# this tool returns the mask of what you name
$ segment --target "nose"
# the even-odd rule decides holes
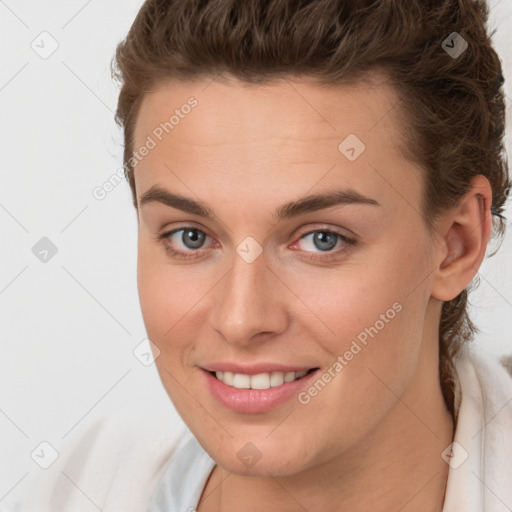
[[[263,340],[283,332],[287,325],[287,319],[285,286],[268,265],[262,253],[252,264],[247,262],[236,253],[232,268],[216,288],[215,304],[210,319],[212,328],[219,332],[226,342],[239,345],[248,345],[254,343],[254,337]]]

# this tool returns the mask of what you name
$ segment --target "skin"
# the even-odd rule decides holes
[[[281,80],[269,85],[248,86],[235,80],[167,82],[145,96],[135,126],[134,147],[139,148],[156,127],[193,95],[199,104],[134,168],[138,202],[138,289],[147,334],[160,352],[156,364],[163,385],[183,420],[217,464],[201,496],[198,512],[257,511],[433,511],[441,510],[449,467],[440,455],[453,440],[453,422],[442,397],[438,371],[438,331],[442,302],[452,299],[471,282],[483,259],[490,232],[491,187],[483,176],[476,177],[469,192],[441,218],[431,238],[419,213],[425,172],[400,154],[401,126],[393,108],[398,100],[393,89],[376,76],[372,82],[324,87],[307,80]],[[209,392],[200,366],[213,361],[273,361],[328,369],[362,331],[371,326],[397,301],[403,307],[306,406],[294,398],[268,413],[246,414],[225,409]],[[380,206],[352,204],[334,206],[275,223],[271,213],[283,203],[335,188],[350,188],[378,201]],[[213,221],[154,201],[140,206],[140,197],[154,185],[205,203],[217,213]],[[340,240],[326,251],[314,245],[312,231],[335,230],[358,241],[354,246]],[[208,235],[198,252],[180,232],[160,241],[157,235],[190,226]],[[352,132],[367,146],[355,161],[349,161],[337,147]],[[249,264],[235,250],[248,235],[256,239],[264,252]],[[258,462],[249,468],[236,455],[250,441],[262,455]],[[164,248],[169,246],[193,256],[187,260],[173,258]],[[330,262],[312,259],[328,252],[335,256]]]

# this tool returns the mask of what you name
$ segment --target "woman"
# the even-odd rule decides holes
[[[503,148],[504,112],[501,65],[486,31],[487,9],[484,2],[472,0],[245,2],[147,0],[116,54],[114,71],[122,86],[116,116],[125,136],[124,164],[138,218],[138,286],[143,317],[162,384],[188,429],[171,436],[162,424],[150,440],[142,437],[133,444],[124,423],[110,418],[99,435],[95,429],[66,460],[62,470],[73,482],[45,484],[53,496],[36,502],[39,510],[52,510],[247,511],[287,511],[306,510],[497,511],[512,510],[512,379],[500,363],[470,346],[476,329],[467,313],[468,289],[484,258],[490,236],[504,234],[503,212],[510,186]],[[130,441],[108,448],[120,429]]]

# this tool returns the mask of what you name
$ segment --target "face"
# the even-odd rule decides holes
[[[136,125],[133,145],[140,157],[134,170],[138,202],[138,286],[142,312],[149,339],[154,343],[158,372],[169,397],[188,427],[219,465],[232,472],[249,475],[293,475],[343,455],[356,458],[359,449],[396,414],[396,396],[415,398],[419,381],[434,364],[436,328],[429,279],[429,239],[419,211],[423,186],[422,169],[401,156],[399,123],[393,108],[399,100],[392,89],[378,81],[325,87],[303,80],[252,86],[235,81],[169,82],[144,97]],[[238,389],[217,379],[208,372],[225,364],[238,364],[250,374],[269,373],[252,381],[255,387],[268,385],[268,377],[275,380],[269,390]],[[293,369],[317,369],[299,379],[281,385],[276,372]],[[239,386],[248,385],[250,376],[233,376]]]

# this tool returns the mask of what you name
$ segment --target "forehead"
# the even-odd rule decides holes
[[[143,98],[134,131],[134,152],[144,146],[150,137],[155,145],[135,168],[138,196],[154,184],[171,180],[169,167],[179,174],[182,170],[197,188],[198,181],[207,183],[210,189],[238,183],[247,190],[266,192],[274,186],[276,196],[295,183],[297,190],[323,180],[325,186],[346,184],[365,194],[387,193],[396,202],[406,174],[409,188],[402,193],[408,196],[420,191],[421,179],[415,164],[406,160],[401,151],[404,140],[397,92],[384,77],[377,75],[370,80],[326,86],[307,80],[286,79],[263,85],[246,84],[235,80],[171,81],[164,83]],[[390,191],[382,191],[386,181],[396,190],[394,194]],[[335,165],[335,172],[327,173]]]
[[[375,75],[362,81],[355,81],[333,85],[322,85],[310,79],[280,79],[268,84],[250,84],[233,79],[213,79],[187,82],[172,80],[163,83],[144,97],[139,110],[134,136],[135,146],[157,127],[154,123],[166,122],[176,110],[180,123],[186,119],[186,123],[195,134],[198,143],[222,144],[253,142],[257,136],[268,139],[275,137],[294,139],[311,139],[338,138],[351,129],[358,132],[361,137],[368,135],[379,123],[386,132],[391,128],[398,133],[398,109],[394,110],[400,100],[395,90],[383,75]],[[186,139],[189,134],[175,125],[172,130],[175,139]],[[197,102],[190,115],[186,112],[179,112],[186,104],[193,97]]]

